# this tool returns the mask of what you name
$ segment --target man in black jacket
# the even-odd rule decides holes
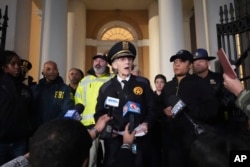
[[[218,103],[218,113],[217,117],[213,120],[211,120],[211,122],[217,130],[221,133],[231,133],[235,131],[240,131],[239,126],[240,128],[242,123],[246,123],[246,118],[242,111],[236,108],[236,107],[234,103],[236,99],[236,97],[224,87],[223,82],[223,78],[222,73],[214,72],[210,70],[209,71],[210,61],[215,59],[216,58],[212,56],[208,56],[208,54],[206,50],[202,48],[198,48],[194,53],[193,62],[193,70],[194,74],[195,74],[207,82],[213,89],[216,98]],[[243,120],[244,118],[245,120],[244,122],[243,122],[239,120]]]
[[[58,118],[65,116],[64,115],[68,110],[73,108],[74,104],[73,93],[72,95],[71,90],[69,86],[64,83],[63,79],[59,76],[59,72],[57,66],[57,64],[53,61],[48,61],[44,63],[42,74],[43,74],[43,78],[39,80],[38,84],[31,87],[34,95],[34,103],[35,117],[36,125],[39,126],[44,123],[50,120]]]
[[[165,133],[163,137],[164,147],[164,154],[165,166],[170,167],[181,167],[188,166],[188,154],[189,148],[191,144],[194,140],[196,136],[193,123],[191,122],[190,118],[196,122],[209,123],[217,114],[217,101],[213,98],[214,96],[212,89],[206,82],[196,75],[190,75],[188,71],[192,68],[193,56],[189,51],[185,50],[180,50],[174,55],[170,58],[170,62],[173,62],[173,68],[175,76],[171,81],[167,82],[163,90],[164,102],[165,107],[163,112],[166,114],[164,126],[165,130]],[[173,113],[173,109],[176,104],[180,99],[185,105],[183,109],[175,114]]]
[[[102,85],[99,91],[99,95],[97,99],[96,112],[95,117],[96,121],[100,116],[104,114],[109,113],[109,109],[105,108],[105,101],[110,97],[114,98],[119,100],[119,104],[114,109],[112,113],[110,113],[113,118],[112,123],[113,131],[112,137],[104,139],[105,151],[105,167],[109,167],[113,165],[116,155],[119,149],[122,144],[122,135],[120,135],[124,130],[127,123],[130,122],[131,124],[131,117],[133,117],[133,121],[134,125],[132,129],[138,126],[137,134],[141,134],[141,136],[136,138],[134,145],[136,157],[136,167],[145,167],[150,164],[150,159],[149,152],[150,144],[149,137],[147,133],[150,129],[150,126],[154,118],[154,101],[152,100],[153,92],[149,84],[149,80],[143,77],[131,75],[132,65],[133,67],[133,62],[136,56],[136,50],[135,46],[131,43],[126,41],[122,41],[115,44],[110,50],[108,54],[109,63],[111,64],[113,69],[117,72],[116,76]],[[135,113],[131,112],[132,105],[136,109],[140,109]]]

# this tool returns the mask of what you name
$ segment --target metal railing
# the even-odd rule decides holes
[[[227,54],[232,64],[236,65],[236,71],[240,79],[244,81],[245,87],[250,88],[250,50],[250,0],[234,0],[234,3],[226,4],[224,6],[220,6],[219,11],[220,23],[216,25],[217,31],[218,49],[223,47]]]
[[[0,51],[3,51],[5,49],[6,37],[7,30],[8,24],[8,7],[6,4],[5,9],[4,15],[2,15],[2,11],[0,8],[0,34],[1,32],[0,41]]]

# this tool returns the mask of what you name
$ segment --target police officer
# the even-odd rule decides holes
[[[199,48],[194,52],[193,57],[193,70],[194,74],[195,74],[204,80],[213,88],[215,96],[218,102],[218,116],[211,123],[218,131],[223,132],[227,132],[227,123],[229,115],[232,115],[233,109],[235,112],[239,112],[239,110],[235,108],[234,102],[235,100],[235,96],[227,90],[226,89],[223,84],[223,78],[222,73],[212,72],[214,71],[209,70],[210,62],[210,61],[215,59],[216,58],[212,56],[208,56],[208,51],[202,48]],[[236,114],[239,115],[241,114]]]
[[[23,79],[23,83],[24,83],[29,86],[35,85],[37,83],[32,80],[34,80],[32,76],[28,75],[27,75],[30,70],[32,69],[32,65],[31,62],[27,61],[29,60],[21,59],[21,73],[20,77]]]
[[[154,102],[152,101],[153,93],[149,83],[149,80],[143,77],[131,75],[134,60],[136,56],[136,50],[135,46],[131,43],[127,41],[122,41],[115,44],[110,50],[108,54],[108,59],[113,69],[117,72],[116,76],[102,85],[99,91],[99,95],[97,99],[97,103],[96,110],[95,119],[98,119],[100,116],[109,112],[109,110],[104,107],[105,101],[108,97],[119,99],[118,107],[115,107],[112,113],[112,122],[113,132],[112,137],[104,139],[105,151],[105,167],[109,167],[113,165],[117,152],[122,144],[122,135],[121,135],[125,128],[125,126],[129,121],[131,124],[130,114],[133,114],[134,121],[134,127],[139,127],[136,133],[141,136],[137,136],[135,142],[134,140],[133,148],[137,148],[133,151],[136,155],[135,161],[137,167],[147,167],[150,163],[150,158],[148,149],[150,148],[149,137],[150,136],[146,133],[150,130],[150,126],[154,118],[153,113]],[[130,109],[126,110],[125,108],[129,108],[131,106],[125,106],[130,102],[140,109],[140,112],[135,113],[129,112]]]
[[[174,55],[170,58],[170,62],[173,62],[173,69],[175,76],[171,81],[167,82],[162,92],[164,99],[163,98],[164,106],[164,112],[166,115],[163,126],[164,130],[163,139],[163,147],[164,165],[167,167],[178,167],[189,166],[188,154],[190,147],[191,143],[195,140],[196,136],[195,130],[194,126],[193,121],[201,123],[207,123],[216,116],[217,112],[216,107],[217,104],[214,98],[212,89],[206,82],[196,75],[190,75],[189,72],[192,67],[193,55],[189,51],[185,50],[180,50]],[[176,115],[173,114],[172,110],[179,100],[185,103],[186,106]]]

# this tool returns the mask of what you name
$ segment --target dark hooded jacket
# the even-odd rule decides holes
[[[34,93],[34,101],[35,121],[37,125],[38,126],[50,120],[58,118],[65,116],[64,115],[68,110],[73,108],[74,104],[73,96],[71,92],[70,87],[64,83],[63,79],[59,76],[53,81],[48,83],[45,78],[40,79],[38,84],[32,87],[33,95]]]
[[[32,97],[32,93],[29,87],[22,83],[22,81],[20,78],[16,78],[4,73],[1,73],[0,76],[0,129],[0,142],[11,142],[28,139],[32,134],[34,130],[34,127],[32,123],[32,102],[33,98]]]
[[[218,104],[216,99],[214,99],[214,92],[213,90],[208,83],[203,80],[196,75],[189,75],[185,77],[179,83],[176,77],[173,78],[173,80],[169,81],[165,86],[163,90],[164,102],[165,107],[169,106],[173,106],[173,101],[171,101],[171,97],[176,96],[183,101],[186,105],[186,106],[174,119],[170,118],[169,120],[167,117],[167,122],[168,122],[184,129],[188,127],[184,125],[186,121],[187,124],[189,122],[183,114],[185,112],[188,114],[195,120],[209,124],[211,122],[216,118],[217,114],[217,106]]]
[[[168,164],[168,166],[189,166],[188,151],[192,143],[197,137],[194,126],[188,117],[189,117],[196,123],[202,124],[207,127],[208,124],[212,125],[213,121],[217,116],[217,101],[214,95],[214,92],[211,86],[204,80],[200,78],[196,75],[188,75],[179,82],[175,76],[171,81],[167,82],[162,92],[164,97],[164,108],[170,106],[174,107],[180,98],[187,105],[173,118],[165,116],[163,126],[164,131],[163,136],[163,141],[164,159]]]

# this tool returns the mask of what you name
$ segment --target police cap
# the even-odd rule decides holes
[[[130,42],[126,41],[121,41],[117,43],[112,46],[108,53],[108,57],[107,55],[110,64],[116,59],[122,57],[131,57],[135,59],[136,55],[136,49],[134,45]]]
[[[208,52],[204,49],[202,48],[197,49],[194,53],[194,57],[193,58],[194,60],[193,61],[201,59],[210,60],[212,60],[216,58],[217,57],[209,56],[208,57]]]
[[[21,59],[21,66],[22,70],[27,72],[28,71],[32,68],[32,64],[27,60],[23,59]]]

